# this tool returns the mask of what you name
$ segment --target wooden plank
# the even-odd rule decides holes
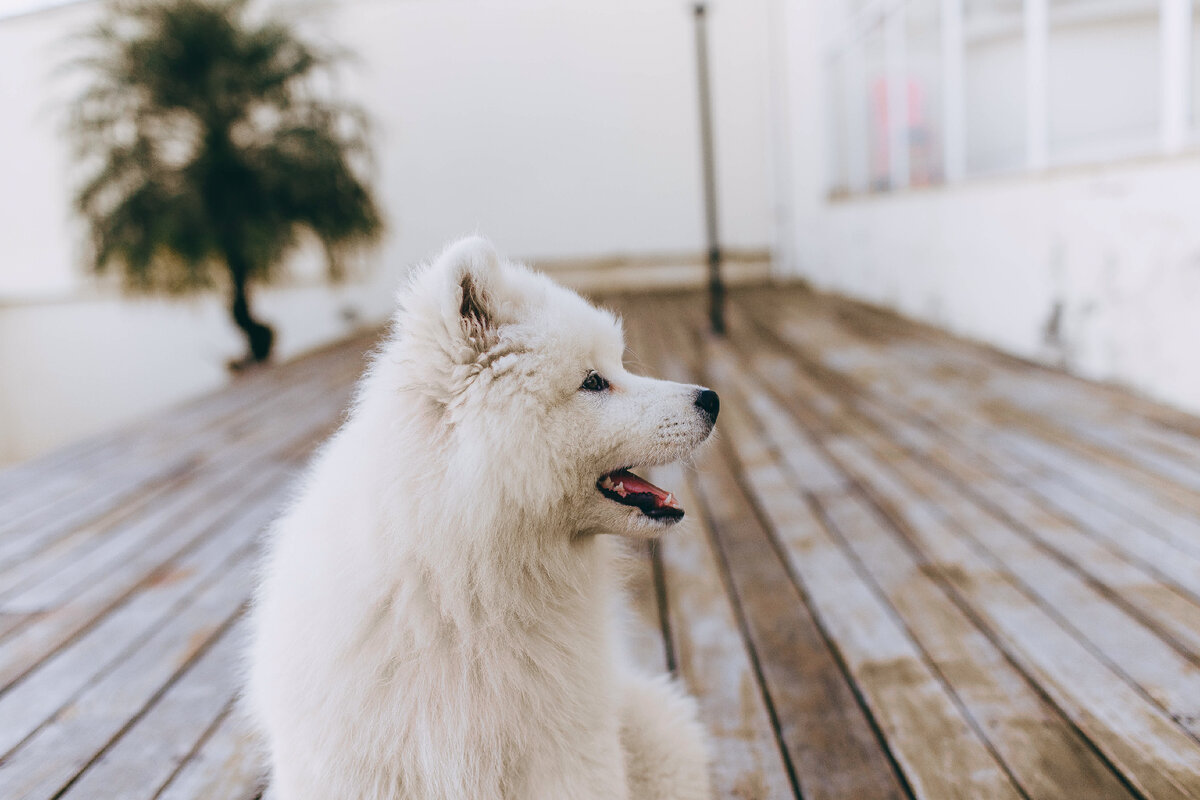
[[[1104,595],[1014,532],[1009,526],[948,490],[922,466],[909,459],[899,458],[907,482],[939,507],[949,522],[968,535],[981,557],[1012,575],[1021,591],[1055,612],[1064,628],[1076,633],[1123,674],[1197,735],[1200,724],[1188,721],[1200,711],[1200,668],[1110,597]],[[848,452],[862,447],[858,442],[838,444]]]
[[[1004,654],[926,574],[913,554],[899,543],[859,498],[848,495],[823,497],[818,501],[835,529],[853,548],[859,562],[875,577],[894,606],[991,743],[1028,797],[1130,798],[1135,797],[1093,748],[1090,742],[1009,663]]]
[[[856,422],[844,417],[840,424],[847,426],[859,442],[868,442],[886,457],[901,460],[906,465],[906,477],[913,481],[920,479],[920,490],[929,494],[946,509],[953,508],[959,524],[978,541],[980,549],[1007,565],[1032,595],[1049,595],[1044,604],[1050,608],[1070,608],[1077,612],[1072,622],[1103,652],[1114,658],[1123,670],[1136,677],[1157,698],[1170,697],[1184,708],[1172,708],[1182,717],[1190,716],[1190,689],[1200,676],[1200,670],[1164,646],[1164,641],[1149,634],[1140,623],[1130,619],[1126,610],[1108,601],[1121,600],[1115,592],[1103,598],[1073,572],[1047,557],[997,518],[964,499],[916,459],[898,450],[892,442],[897,438],[895,427],[904,423],[892,417],[882,403],[871,402],[854,404],[855,411],[863,415]],[[799,384],[781,379],[779,373],[772,373],[766,382],[782,395],[793,393]],[[844,381],[816,389],[809,382],[806,389],[830,395],[848,393]],[[1131,650],[1139,653],[1137,658],[1130,657]],[[840,441],[830,447],[843,446]]]
[[[325,390],[316,402],[308,402],[306,408],[294,411],[283,405],[268,420],[200,466],[166,496],[135,513],[124,515],[118,523],[84,526],[6,573],[3,579],[8,588],[0,594],[0,608],[9,611],[39,610],[55,606],[93,575],[102,574],[153,539],[160,530],[187,523],[210,507],[214,500],[236,494],[245,483],[259,483],[258,477],[291,467],[290,459],[279,459],[294,447],[328,431],[347,397],[344,393]]]
[[[131,796],[115,787],[139,770],[161,776],[164,783],[193,749],[201,753],[220,725],[233,692],[231,660],[216,662],[200,655],[245,599],[250,587],[251,540],[282,498],[282,480],[333,422],[359,369],[356,357],[348,350],[291,374],[308,376],[288,386],[262,380],[252,396],[241,392],[232,415],[214,414],[224,398],[196,405],[192,421],[203,431],[203,441],[179,437],[178,414],[166,415],[125,442],[118,437],[93,448],[116,459],[89,506],[58,522],[53,531],[12,529],[1,540],[16,554],[33,556],[2,575],[9,581],[3,630],[10,634],[0,647],[0,672],[8,672],[6,682],[25,676],[0,696],[0,781],[7,796],[49,797],[70,786],[70,796]],[[177,478],[196,487],[190,492],[163,483],[157,492],[135,470],[144,469],[151,478],[186,456],[191,459]],[[205,690],[180,670],[207,677]],[[193,782],[203,777],[198,769],[180,772]],[[78,481],[62,480],[59,490],[78,487]],[[149,797],[156,790],[152,780],[144,793]],[[223,681],[224,687],[213,696],[212,686]],[[199,657],[198,673],[188,667]]]
[[[51,797],[71,783],[164,689],[204,651],[211,639],[227,627],[243,605],[251,587],[251,557],[247,557],[231,566],[206,591],[145,642],[124,661],[89,685],[86,690],[0,763],[0,783],[11,800],[38,800]]]
[[[245,642],[245,625],[236,623],[223,631],[191,665],[177,677],[140,717],[115,740],[60,797],[70,800],[88,800],[105,797],[127,800],[151,800],[192,753],[208,731],[228,709],[237,691],[236,678]]]
[[[944,522],[940,507],[907,488],[902,481],[875,471],[863,478],[894,514],[893,522],[905,530],[918,552],[927,553],[931,571],[952,590],[959,603],[988,623],[993,639],[1042,687],[1132,784],[1157,797],[1200,797],[1200,749],[1171,717],[1113,672],[1109,664],[1062,627],[1063,618],[1023,595],[1006,575],[990,565],[963,539],[964,528]],[[839,451],[843,464],[857,472],[873,468],[873,458],[858,445],[847,442]],[[1070,608],[1073,620],[1084,616],[1088,611]]]
[[[749,422],[739,423],[736,411],[725,424],[748,474],[748,482],[766,513],[780,517],[774,528],[781,533],[794,571],[821,569],[812,559],[813,549],[830,547],[808,510],[799,504],[798,495],[787,491],[789,485],[811,494],[848,547],[860,569],[868,574],[972,718],[974,730],[986,736],[1026,794],[1031,797],[1129,798],[1129,793],[1083,739],[1007,662],[1003,655],[957,606],[947,598],[911,555],[850,490],[830,490],[821,482],[809,483],[807,474],[779,470],[785,464]],[[729,376],[722,385],[745,387],[729,400],[751,406],[745,395],[757,394],[766,405],[773,405],[746,373],[718,351],[711,360],[715,369],[725,369]],[[775,441],[782,426],[798,431],[798,424],[776,413],[768,430]],[[789,438],[812,452],[807,460],[823,459],[815,446],[798,436]],[[836,584],[828,594],[834,604],[839,598]],[[873,641],[866,643],[866,653],[876,657]],[[943,773],[952,776],[961,771],[957,766]],[[943,774],[935,762],[935,779]]]
[[[154,494],[165,490],[196,465],[195,455],[186,453],[165,461],[107,470],[103,477],[91,481],[86,488],[70,494],[69,498],[46,505],[0,539],[0,570],[29,557],[40,548],[69,533],[77,527],[90,521],[100,520],[107,515],[116,515],[147,493]]]
[[[1003,472],[1006,483],[979,469],[979,458],[972,459],[969,450],[926,445],[907,450],[910,454],[928,461],[940,477],[952,483],[975,502],[1054,557],[1169,640],[1186,655],[1200,656],[1200,562],[1176,551],[1160,539],[1144,535],[1129,522],[1071,492],[1052,480],[1039,480],[1036,472],[1027,472],[1026,481],[1037,486],[1034,490],[1017,483],[1020,475],[1008,469]],[[896,442],[929,441],[917,429],[898,423],[904,430],[895,435]]]
[[[661,565],[657,542],[644,541],[622,542],[627,561],[626,589],[632,602],[631,619],[629,625],[631,656],[635,665],[650,674],[658,674],[674,668],[670,646],[666,639],[664,628],[666,623],[663,593],[660,577]],[[636,353],[645,351],[647,343],[647,332],[645,326],[634,324],[625,327],[626,351],[623,356],[627,361],[637,359]],[[628,367],[637,370],[636,364],[628,363]]]
[[[1179,508],[1171,494],[1162,492],[1144,482],[1139,483],[1097,467],[1094,461],[1082,456],[1070,453],[1018,431],[1008,430],[996,435],[997,443],[1019,456],[1045,465],[1061,476],[1065,483],[1077,485],[1087,495],[1103,499],[1103,505],[1113,509],[1135,522],[1139,527],[1163,539],[1176,548],[1194,558],[1200,557],[1200,521],[1195,510]],[[1185,489],[1188,500],[1195,501],[1199,495]]]
[[[273,504],[252,507],[213,538],[162,572],[160,579],[144,587],[126,603],[99,619],[96,625],[70,644],[39,665],[0,697],[0,756],[11,751],[96,680],[171,623],[174,615],[191,604],[229,569],[247,558],[253,541],[263,523],[273,515]],[[277,489],[275,497],[283,496]]]
[[[280,398],[310,390],[308,397],[321,397],[317,385],[330,380],[339,380],[338,388],[344,390],[360,370],[360,360],[350,357],[366,345],[360,338],[310,357],[259,373],[257,378],[196,402],[181,410],[164,412],[125,431],[104,435],[98,447],[67,448],[69,453],[81,448],[85,455],[78,462],[67,460],[60,464],[56,474],[69,476],[56,493],[39,493],[39,484],[31,488],[37,499],[30,512],[18,519],[0,514],[0,569],[75,528],[78,524],[120,511],[139,490],[161,487],[163,478],[144,486],[128,477],[111,479],[125,470],[144,470],[147,464],[158,470],[171,463],[185,466],[190,459],[199,464],[204,454],[254,428],[251,420],[262,418]],[[53,454],[45,460],[56,464],[61,457]],[[115,494],[107,488],[111,483],[121,491]],[[0,495],[0,504],[7,504],[8,498]],[[63,514],[63,504],[70,512]]]
[[[954,483],[978,504],[1015,527],[1016,532],[1060,561],[1128,612],[1151,627],[1186,656],[1195,657],[1194,645],[1200,632],[1200,606],[1195,601],[1195,576],[1200,573],[1200,563],[1185,554],[1170,553],[1161,541],[1132,530],[1122,530],[1123,538],[1106,529],[1081,529],[1022,502],[997,481],[989,479],[977,465],[987,462],[1003,463],[992,450],[983,457],[969,446],[970,437],[964,434],[957,443],[952,437],[938,435],[943,428],[913,425],[914,406],[895,411],[896,396],[905,390],[889,383],[894,392],[885,395],[865,389],[843,373],[838,373],[837,393],[848,398],[856,413],[880,427],[891,441],[904,443],[915,457],[935,464],[940,476]],[[1013,482],[1029,477],[1031,473],[1007,465],[1002,472]],[[864,366],[877,376],[885,368],[868,358]],[[938,419],[949,420],[955,411],[937,407]],[[819,372],[823,367],[810,362],[807,369]],[[1010,502],[995,502],[1002,495]],[[795,369],[793,365],[785,364],[783,370]],[[1047,481],[1034,481],[1043,488]],[[913,383],[911,377],[899,382]]]
[[[690,488],[701,496],[701,509],[713,533],[762,675],[803,797],[815,800],[870,797],[882,800],[907,796],[874,729],[801,594],[778,559],[766,530],[762,527],[724,459],[711,450],[698,460],[699,470]]]
[[[209,509],[214,501],[236,493],[245,482],[254,477],[259,462],[251,460],[249,464],[230,465],[229,474],[194,474],[156,502],[112,524],[82,526],[52,547],[30,556],[5,574],[0,592],[0,608],[8,612],[25,613],[52,609],[76,592],[93,575],[102,574],[138,551],[159,532],[188,522]]]
[[[792,290],[785,295],[788,312],[803,310],[804,316],[818,316],[836,322],[843,328],[882,344],[886,350],[898,345],[903,349],[900,361],[909,362],[926,355],[941,366],[936,377],[941,385],[983,376],[989,388],[1009,389],[1005,396],[1014,404],[1068,426],[1078,421],[1087,423],[1089,430],[1109,430],[1137,446],[1140,456],[1149,449],[1165,455],[1170,454],[1178,464],[1196,470],[1200,449],[1200,420],[1112,385],[1093,382],[1013,356],[993,348],[957,338],[926,324],[900,317],[896,313],[832,295]],[[783,308],[778,292],[745,292],[757,304]],[[953,361],[953,370],[945,370],[947,358]]]
[[[698,513],[700,506],[679,464],[654,469],[651,480],[676,492],[689,517],[683,530],[672,531],[662,543],[663,568],[670,629],[678,674],[698,702],[701,721],[709,733],[714,797],[759,800],[793,797],[793,789],[771,716],[724,585],[718,561],[712,550],[712,534]]]
[[[1131,783],[1155,796],[1184,797],[1200,794],[1200,751],[1173,719],[1111,671],[1108,665],[1061,627],[1061,619],[1019,592],[1006,575],[988,564],[961,534],[968,529],[947,526],[941,506],[920,496],[893,475],[875,468],[874,460],[857,441],[839,437],[838,462],[878,495],[918,551],[928,554],[929,568],[964,608],[987,624],[992,639],[1041,686],[1112,762],[1119,765]],[[855,433],[874,447],[887,447],[882,437],[871,438],[869,430],[861,429]],[[904,465],[903,473],[907,479],[913,468],[897,452],[890,455]],[[771,378],[758,370],[759,376],[767,383]]]
[[[267,476],[248,485],[246,495],[231,496],[229,503],[214,503],[209,513],[170,530],[115,569],[94,581],[64,605],[31,619],[21,630],[0,644],[0,686],[9,686],[67,643],[73,641],[97,622],[131,600],[135,602],[146,593],[158,594],[169,588],[175,589],[195,576],[206,562],[236,549],[268,521],[283,498],[283,476]]]
[[[788,562],[871,709],[916,798],[1019,798],[1019,793],[972,721],[964,717],[955,695],[945,686],[888,604],[880,598],[799,495],[790,488],[740,408],[739,375],[730,370],[715,386],[733,402],[725,403],[727,439],[741,453],[747,481],[785,549]]]
[[[1053,448],[1017,454],[1038,463],[1039,455],[1055,456],[1042,464],[1052,467],[1061,482],[1081,484],[1081,492],[1093,500],[1133,514],[1139,522],[1147,521],[1158,535],[1168,537],[1182,528],[1190,536],[1176,536],[1176,543],[1187,549],[1197,535],[1195,515],[1200,512],[1200,441],[1194,454],[1166,470],[1184,485],[1154,471],[1158,458],[1144,447],[1135,448],[1120,437],[1121,430],[1142,420],[1136,415],[1111,409],[1105,414],[1096,410],[1110,391],[1041,369],[1022,369],[1033,378],[1016,384],[1004,380],[1017,373],[1011,369],[1002,370],[980,356],[987,353],[976,346],[973,359],[963,344],[943,335],[923,349],[900,320],[885,320],[886,336],[878,335],[879,315],[866,316],[861,308],[847,308],[843,302],[834,316],[825,311],[803,317],[783,311],[775,300],[767,300],[772,312],[766,316],[782,338],[793,341],[807,337],[819,353],[824,339],[859,335],[859,353],[869,364],[857,377],[865,383],[887,380],[886,394],[909,398],[909,406],[933,424],[966,419],[963,409],[971,410],[967,428],[983,426],[1000,437],[989,451],[1012,449],[1018,429],[1025,440],[1034,439]],[[1055,389],[1070,398],[1055,415],[1044,419],[1036,411],[1022,410],[1030,398],[1047,394],[1045,384],[1056,380]],[[1091,414],[1093,423],[1081,428],[1076,419]],[[844,365],[825,364],[849,376]],[[923,373],[928,380],[911,379]]]
[[[733,599],[763,679],[800,792],[806,798],[899,798],[908,796],[870,719],[866,714],[804,598],[779,559],[770,536],[757,517],[720,448],[711,447],[697,459],[699,471],[689,478],[714,541]],[[673,350],[688,363],[694,363],[695,352]]]
[[[648,541],[621,543],[625,552],[623,568],[625,588],[629,602],[626,624],[628,654],[634,665],[649,674],[660,674],[670,668],[663,633],[651,546]]]
[[[0,608],[10,611],[48,611],[37,616],[13,614],[0,623],[0,636],[11,636],[16,628],[33,625],[31,629],[19,631],[16,642],[0,645],[0,685],[4,685],[78,631],[143,581],[151,579],[164,563],[204,535],[226,513],[255,492],[265,491],[272,481],[284,477],[329,429],[330,420],[335,419],[350,380],[346,375],[341,386],[327,386],[300,412],[278,407],[272,410],[279,421],[271,425],[259,425],[242,439],[243,449],[234,449],[234,460],[253,452],[253,458],[237,466],[213,463],[214,472],[197,475],[194,482],[203,494],[199,509],[186,511],[180,519],[141,518],[98,539],[91,552],[61,567],[23,594],[6,598]],[[238,485],[231,487],[212,483],[226,472]],[[111,558],[100,557],[102,551],[113,551]]]
[[[989,358],[989,351],[923,332],[914,336],[910,331],[904,342],[904,361],[937,368],[945,387],[955,391],[971,388],[975,402],[1023,419],[1030,427],[1047,429],[1079,452],[1099,454],[1107,461],[1138,473],[1152,472],[1196,491],[1200,489],[1200,439],[1165,429],[1145,412],[1159,415],[1167,409],[1148,408],[1146,401],[1136,402],[1130,396],[1056,372],[1007,359]],[[863,314],[845,305],[836,320],[853,331]],[[896,320],[892,328],[899,331],[904,323]],[[983,375],[987,379],[981,383],[971,379]]]
[[[714,796],[754,800],[794,797],[794,789],[777,731],[741,633],[712,546],[712,534],[699,514],[700,501],[693,495],[678,463],[650,470],[649,479],[676,492],[689,518],[658,542],[658,589],[666,614],[675,671],[698,702],[700,718],[709,735]],[[659,374],[677,380],[687,379],[681,364],[663,364],[660,358],[638,356],[659,352],[651,343],[661,344],[661,334],[652,316],[643,313],[627,317],[626,326],[632,371]]]
[[[178,771],[162,789],[156,800],[252,800],[260,790],[264,776],[259,747],[249,734],[244,720],[236,707],[230,706],[221,716]]]

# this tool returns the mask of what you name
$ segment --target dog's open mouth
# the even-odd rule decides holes
[[[658,520],[678,520],[684,516],[684,512],[677,502],[673,494],[664,490],[623,468],[603,475],[597,483],[597,488],[605,497],[620,504],[636,508],[645,516]]]

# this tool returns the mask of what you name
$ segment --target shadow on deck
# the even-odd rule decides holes
[[[860,306],[791,289],[734,291],[727,342],[703,336],[703,298],[687,294],[611,300],[625,317],[633,369],[714,386],[723,398],[718,440],[692,469],[662,468],[651,479],[679,493],[693,525],[638,556],[635,652],[644,663],[674,668],[697,695],[713,740],[717,797],[871,800],[894,798],[1200,798],[1200,421],[1120,393],[1022,363]],[[232,712],[237,646],[257,537],[312,447],[338,423],[369,342],[360,339],[249,377],[224,391],[144,423],[0,474],[0,791],[5,798],[251,798],[259,775]]]

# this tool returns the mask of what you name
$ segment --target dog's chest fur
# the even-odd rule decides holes
[[[613,667],[617,594],[612,542],[596,538],[564,543],[562,552],[516,557],[503,536],[469,538],[490,545],[448,552],[445,545],[383,557],[370,540],[349,538],[280,542],[277,560],[314,559],[313,549],[330,548],[314,560],[348,577],[301,586],[285,601],[292,621],[300,604],[307,608],[311,647],[303,646],[280,625],[272,631],[270,602],[264,603],[262,636],[286,635],[289,664],[278,667],[294,673],[288,683],[315,687],[299,695],[309,707],[295,710],[297,725],[319,720],[320,736],[333,741],[327,751],[350,761],[324,771],[331,775],[375,774],[383,786],[412,786],[414,796],[451,797],[492,785],[499,796],[521,797],[520,787],[539,766],[580,757],[579,749],[606,748],[618,741]]]

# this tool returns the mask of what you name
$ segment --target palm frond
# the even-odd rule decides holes
[[[184,291],[212,285],[219,262],[235,272],[233,283],[271,279],[304,230],[314,233],[327,252],[332,276],[340,273],[339,256],[345,249],[375,242],[382,229],[382,219],[371,189],[362,176],[370,156],[367,118],[362,109],[321,98],[314,87],[317,76],[331,68],[341,56],[303,41],[291,27],[277,20],[250,23],[245,0],[117,0],[104,20],[85,34],[91,50],[71,63],[71,69],[85,70],[93,79],[72,108],[70,121],[77,157],[90,169],[74,200],[91,227],[94,270],[120,269],[125,285],[135,291]]]

